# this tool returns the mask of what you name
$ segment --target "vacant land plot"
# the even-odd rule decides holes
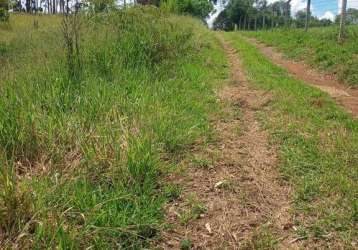
[[[353,249],[357,248],[358,176],[358,122],[328,94],[294,77],[262,54],[246,37],[253,37],[267,44],[276,46],[289,56],[300,59],[336,75],[352,87],[357,81],[357,44],[350,40],[343,45],[338,45],[332,28],[311,31],[307,34],[296,31],[213,33],[198,20],[185,16],[174,15],[155,7],[132,7],[106,11],[58,16],[11,15],[10,22],[0,26],[0,249],[255,249]],[[351,37],[357,28],[350,27]],[[172,5],[182,2],[170,1]]]

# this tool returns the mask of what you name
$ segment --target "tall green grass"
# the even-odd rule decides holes
[[[9,34],[0,43],[11,47],[5,54],[6,60],[4,73],[0,80],[0,188],[0,242],[2,247],[80,249],[89,247],[109,249],[117,248],[134,249],[145,247],[163,226],[163,205],[166,200],[164,176],[175,163],[174,159],[181,155],[195,139],[210,134],[209,116],[218,110],[214,90],[221,77],[225,76],[223,55],[216,40],[199,22],[188,17],[181,17],[165,14],[154,8],[139,8],[81,17],[80,54],[82,65],[78,80],[71,79],[68,75],[59,17],[36,17],[39,21],[39,30],[32,26],[33,17],[22,15],[11,16],[10,28],[0,28],[1,34]]]
[[[337,40],[338,29],[336,26],[320,28],[313,28],[306,32],[301,29],[281,29],[273,31],[268,31],[250,32],[244,33],[246,36],[253,37],[271,46],[277,47],[284,53],[290,57],[296,59],[303,60],[315,67],[321,70],[327,71],[336,75],[342,81],[349,85],[358,85],[358,42],[358,26],[353,25],[348,27],[348,39],[342,44],[338,43]]]

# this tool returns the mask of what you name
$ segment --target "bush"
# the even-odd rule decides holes
[[[0,7],[0,22],[7,22],[9,19],[9,14],[7,10],[7,9]]]
[[[163,63],[167,63],[174,59],[188,54],[192,46],[193,29],[187,27],[183,27],[176,19],[170,18],[156,7],[137,7],[130,8],[125,11],[118,11],[100,15],[93,15],[91,29],[98,30],[103,29],[103,24],[107,24],[108,32],[114,34],[110,36],[103,32],[103,37],[97,33],[92,33],[96,36],[88,40],[96,40],[103,44],[106,49],[97,46],[91,47],[88,53],[90,57],[90,61],[93,65],[95,70],[108,78],[112,74],[111,71],[116,68],[114,64],[118,64],[122,67],[134,70],[141,70],[144,68],[150,69]]]
[[[162,8],[174,13],[181,14],[188,14],[201,19],[204,20],[209,14],[213,9],[213,6],[210,0],[168,0],[164,2],[161,4]]]

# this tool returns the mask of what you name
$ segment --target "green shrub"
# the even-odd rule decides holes
[[[203,20],[208,16],[211,11],[213,11],[213,6],[211,1],[207,0],[165,0],[161,5],[162,8],[166,10],[174,13],[183,14],[188,14],[199,18]]]
[[[10,17],[8,12],[7,9],[0,7],[0,22],[6,22],[9,20],[9,16]]]

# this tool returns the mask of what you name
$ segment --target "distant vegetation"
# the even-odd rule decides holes
[[[288,0],[282,0],[271,3],[266,0],[230,0],[227,5],[224,11],[220,13],[214,23],[214,28],[224,30],[234,30],[235,25],[237,29],[244,30],[270,29],[280,27],[288,27],[301,28],[305,26],[306,16],[307,15],[306,10],[298,11],[293,17],[291,14],[291,6]],[[334,21],[327,19],[320,19],[314,16],[310,12],[310,26],[313,27],[327,26],[340,22],[340,15],[337,16]],[[358,24],[358,9],[348,9],[347,14],[347,24]]]
[[[9,10],[9,5],[7,0],[0,0],[0,22],[4,22],[8,21],[9,17],[8,8]]]
[[[62,0],[26,0],[25,2],[20,0],[0,0],[0,13],[6,9],[10,8],[15,12],[38,13],[56,14],[57,13],[70,13],[75,11],[88,10],[96,12],[101,12],[124,7],[133,4],[133,2],[144,5],[153,5],[176,14],[187,14],[204,20],[213,9],[213,5],[212,0],[135,0],[127,0],[121,1],[121,5],[119,6],[117,1],[113,0],[90,0],[86,1]]]
[[[348,40],[343,44],[337,44],[337,27],[315,28],[311,29],[308,33],[298,29],[278,29],[273,32],[269,31],[262,31],[245,33],[246,36],[254,37],[268,45],[277,47],[291,58],[303,60],[315,67],[319,69],[333,73],[341,80],[350,85],[358,85],[358,42],[358,26],[353,25],[348,28]]]
[[[161,4],[161,7],[175,13],[182,14],[189,14],[193,16],[197,17],[203,20],[209,15],[209,13],[213,11],[213,5],[211,1],[209,0],[163,0]]]
[[[100,14],[70,15],[64,19],[59,16],[12,15],[8,26],[0,29],[0,240],[1,248],[40,249],[122,249],[140,249],[148,245],[163,227],[163,203],[177,193],[176,188],[162,179],[175,165],[177,161],[197,138],[207,139],[211,134],[209,119],[218,109],[214,89],[225,72],[222,52],[212,34],[207,31],[200,21],[187,17],[174,16],[153,7],[134,7]]]

